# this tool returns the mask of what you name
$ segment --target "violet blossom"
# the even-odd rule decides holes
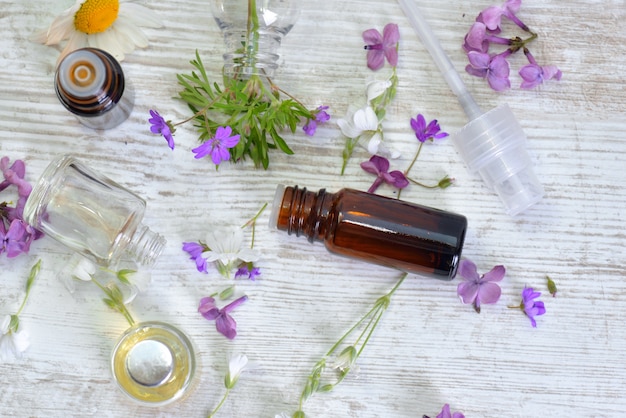
[[[12,258],[29,251],[33,237],[32,228],[23,221],[19,219],[14,219],[10,224],[8,230],[5,229],[5,223],[0,220],[0,253],[6,252],[8,258]]]
[[[460,412],[456,412],[452,413],[450,409],[450,405],[446,403],[443,407],[441,411],[436,417],[437,418],[465,418],[464,414]]]
[[[533,327],[537,326],[536,322],[535,317],[545,314],[546,310],[543,302],[534,300],[541,296],[541,293],[534,291],[534,289],[530,287],[525,287],[522,293],[522,301],[520,307],[529,319]]]
[[[509,63],[506,58],[511,54],[511,50],[507,50],[502,53],[495,55],[473,51],[467,53],[470,64],[466,65],[466,71],[471,75],[483,78],[486,78],[491,88],[497,91],[502,91],[510,88],[510,79],[509,81],[510,68]]]
[[[410,123],[411,127],[415,133],[416,137],[419,142],[423,143],[428,140],[442,139],[448,136],[449,134],[445,132],[442,132],[437,120],[435,119],[430,122],[426,125],[426,120],[422,114],[418,114],[415,119],[411,118]]]
[[[196,148],[192,149],[196,159],[202,158],[210,154],[213,162],[215,165],[219,165],[222,161],[226,161],[230,159],[230,154],[229,149],[235,147],[239,142],[240,138],[240,134],[232,135],[232,129],[229,125],[225,127],[219,126],[216,131],[214,136]]]
[[[182,249],[190,255],[190,259],[194,261],[196,265],[197,270],[202,273],[208,273],[207,266],[207,262],[206,258],[202,257],[202,253],[208,249],[205,246],[199,243],[195,242],[183,242],[183,246]]]
[[[12,185],[17,186],[18,200],[14,208],[8,207],[6,208],[8,221],[12,221],[15,219],[23,219],[23,210],[26,202],[32,190],[32,186],[24,179],[25,175],[25,163],[21,160],[16,160],[9,166],[10,159],[5,156],[0,161],[0,169],[5,180],[0,183],[0,192]]]
[[[198,311],[202,316],[208,320],[216,320],[216,329],[222,334],[229,339],[233,339],[237,336],[236,327],[236,322],[229,313],[248,299],[248,296],[243,296],[220,309],[216,306],[214,297],[205,297],[200,300]]]
[[[470,260],[465,259],[460,261],[458,268],[458,275],[464,280],[457,286],[457,293],[461,300],[465,304],[473,304],[476,311],[480,314],[481,304],[493,304],[497,302],[501,295],[501,289],[495,282],[501,281],[504,277],[506,271],[504,266],[498,265],[488,272],[481,276],[477,271],[476,265]]]
[[[491,43],[503,45],[511,45],[512,41],[509,39],[499,37],[488,33],[487,28],[483,22],[475,22],[471,27],[464,39],[463,49],[467,52],[474,51],[484,53],[488,52]]]
[[[175,146],[173,135],[173,130],[171,125],[167,122],[164,119],[156,110],[150,110],[151,119],[150,117],[147,121],[151,124],[150,128],[151,132],[157,134],[161,134],[166,140],[169,147],[173,150]]]
[[[330,115],[326,111],[330,106],[319,106],[314,113],[315,117],[306,121],[308,122],[302,127],[305,133],[310,136],[314,135],[316,131],[318,123],[324,123],[330,120]]]
[[[397,46],[399,39],[399,33],[398,24],[390,23],[384,27],[382,36],[377,29],[369,29],[363,32],[362,36],[367,45],[363,48],[367,50],[367,64],[370,69],[377,70],[383,67],[386,58],[390,65],[394,67],[397,66],[398,56]]]
[[[261,273],[260,269],[258,267],[254,267],[250,268],[251,267],[246,264],[240,267],[239,267],[235,274],[235,279],[246,278],[252,281],[256,281],[256,279]]]
[[[400,189],[407,187],[409,183],[409,181],[401,171],[395,170],[391,172],[388,172],[390,164],[386,158],[374,154],[368,161],[361,163],[361,168],[367,172],[376,175],[377,178],[368,190],[368,193],[374,193],[380,185],[384,182]]]
[[[523,67],[518,71],[523,80],[520,87],[526,89],[531,89],[541,84],[546,80],[554,79],[558,81],[562,78],[562,73],[555,65],[539,66],[529,50],[525,48],[524,52],[530,63]]]
[[[521,0],[508,0],[501,6],[490,6],[483,10],[477,17],[476,21],[484,23],[488,30],[494,33],[499,33],[501,30],[501,21],[503,16],[511,20],[521,28],[527,31],[528,27],[516,17],[515,13],[517,13],[521,6]]]

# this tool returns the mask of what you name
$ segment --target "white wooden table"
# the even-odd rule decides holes
[[[342,178],[339,174],[343,141],[334,122],[319,131],[313,140],[300,133],[287,136],[296,155],[271,154],[270,170],[257,172],[250,164],[225,165],[216,172],[208,160],[194,160],[190,150],[197,142],[193,126],[182,126],[176,133],[177,148],[172,153],[162,139],[149,133],[148,110],[156,107],[165,117],[179,121],[189,115],[184,105],[172,98],[179,92],[175,74],[189,71],[195,48],[200,51],[210,72],[218,77],[221,66],[222,41],[207,2],[198,0],[142,1],[164,19],[165,28],[146,30],[151,46],[128,55],[122,65],[136,92],[135,110],[122,126],[102,133],[85,128],[58,103],[51,84],[58,50],[31,43],[27,38],[73,2],[20,1],[0,0],[0,154],[26,161],[28,181],[34,182],[54,155],[71,151],[91,166],[145,197],[149,204],[145,221],[169,241],[153,275],[153,284],[130,307],[138,320],[165,320],[183,329],[194,340],[201,364],[196,390],[184,401],[158,410],[137,406],[117,391],[109,371],[109,353],[126,322],[100,302],[96,293],[84,289],[72,297],[54,276],[69,254],[49,237],[35,242],[28,255],[12,259],[0,255],[0,314],[12,313],[18,307],[27,270],[40,257],[44,266],[21,319],[32,340],[22,359],[0,365],[0,417],[203,417],[222,397],[227,354],[245,352],[255,366],[245,371],[219,417],[268,417],[296,411],[299,394],[314,363],[395,283],[398,272],[330,255],[322,246],[266,228],[268,210],[260,218],[256,246],[262,253],[262,277],[255,283],[239,283],[238,290],[251,298],[234,313],[240,334],[230,342],[196,312],[198,299],[229,284],[215,272],[200,275],[181,248],[182,242],[201,239],[211,224],[227,221],[241,224],[272,198],[277,182],[335,191],[344,186],[366,190],[374,179],[357,166],[368,157],[359,150]],[[499,304],[484,306],[480,316],[456,298],[457,281],[441,282],[410,276],[401,287],[359,362],[359,370],[330,393],[316,395],[304,406],[308,417],[434,417],[446,402],[469,417],[620,417],[626,415],[626,310],[624,165],[626,161],[624,72],[626,68],[626,1],[525,0],[519,16],[540,34],[531,49],[539,61],[559,65],[564,79],[530,91],[519,90],[519,76],[513,75],[514,88],[502,94],[491,91],[485,82],[461,73],[477,101],[486,109],[508,102],[528,135],[536,172],[547,190],[544,200],[515,219],[506,215],[495,195],[468,173],[449,140],[425,149],[413,172],[424,181],[435,181],[447,173],[456,179],[456,185],[444,191],[430,191],[411,186],[402,193],[403,199],[462,213],[470,220],[464,255],[476,262],[482,272],[499,263],[507,267]],[[390,107],[385,128],[387,139],[406,151],[395,167],[405,168],[418,145],[408,123],[420,111],[429,119],[438,118],[444,130],[454,133],[466,123],[465,115],[395,2],[364,0],[304,2],[301,18],[283,43],[281,67],[274,80],[309,106],[329,105],[334,119],[342,117],[350,104],[361,105],[366,81],[384,75],[366,69],[361,31],[396,21],[401,33],[398,96]],[[417,3],[460,72],[467,63],[460,43],[476,15],[489,1],[449,0]],[[522,312],[506,307],[518,304],[524,284],[543,290],[547,311],[534,330]],[[544,276],[550,275],[560,288],[557,298],[548,297]],[[512,60],[516,69],[523,64],[523,55]],[[391,188],[382,187],[378,193],[394,196]]]

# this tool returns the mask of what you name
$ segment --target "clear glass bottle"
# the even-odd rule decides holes
[[[270,226],[297,236],[304,235],[310,242],[323,241],[327,249],[334,253],[430,277],[446,280],[454,279],[460,258],[468,221],[464,216],[395,199],[351,189],[343,189],[336,193],[327,193],[324,188],[317,192],[309,191],[305,188],[285,187],[279,184],[270,217]]]
[[[278,67],[279,51],[282,39],[291,30],[298,18],[301,10],[300,0],[210,0],[211,10],[216,22],[223,34],[226,50],[224,56],[224,75],[244,79],[251,75],[265,75],[271,78]]]
[[[127,119],[134,105],[134,92],[125,78],[121,65],[108,53],[102,50],[94,48],[82,48],[69,53],[59,64],[55,76],[55,90],[58,98],[65,108],[75,115],[82,124],[93,129],[109,129],[117,126]]]
[[[163,237],[142,224],[146,203],[142,198],[104,176],[90,169],[71,155],[64,155],[51,162],[33,189],[24,209],[24,218],[27,223],[71,249],[102,266],[114,268],[124,255],[147,267],[152,266],[162,251],[166,241]]]

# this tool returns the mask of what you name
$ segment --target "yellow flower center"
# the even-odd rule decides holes
[[[119,0],[85,0],[80,7],[74,16],[74,25],[76,30],[88,34],[100,33],[106,31],[114,23],[117,18],[119,9]]]

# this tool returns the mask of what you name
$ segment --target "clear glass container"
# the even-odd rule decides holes
[[[108,53],[102,50],[94,48],[82,48],[69,53],[58,65],[54,80],[57,97],[66,109],[75,115],[82,124],[93,129],[109,129],[117,126],[127,119],[131,112],[134,104],[134,92],[130,85],[125,78],[121,65]]]
[[[216,22],[223,34],[226,47],[226,51],[224,55],[224,76],[243,78],[250,75],[265,75],[271,77],[278,66],[279,50],[283,38],[292,28],[300,15],[300,0],[210,0],[211,10]]]
[[[125,255],[144,266],[149,267],[153,265],[162,251],[166,241],[162,236],[152,231],[142,223],[146,206],[146,202],[140,197],[106,177],[92,170],[71,155],[63,155],[51,162],[33,189],[25,205],[24,218],[31,226],[78,253],[105,267],[115,267]]]
[[[196,358],[192,343],[182,331],[168,324],[156,321],[137,324],[126,331],[120,338],[113,349],[111,357],[111,368],[114,379],[121,391],[133,400],[147,406],[162,406],[181,399],[192,390],[196,368]]]

